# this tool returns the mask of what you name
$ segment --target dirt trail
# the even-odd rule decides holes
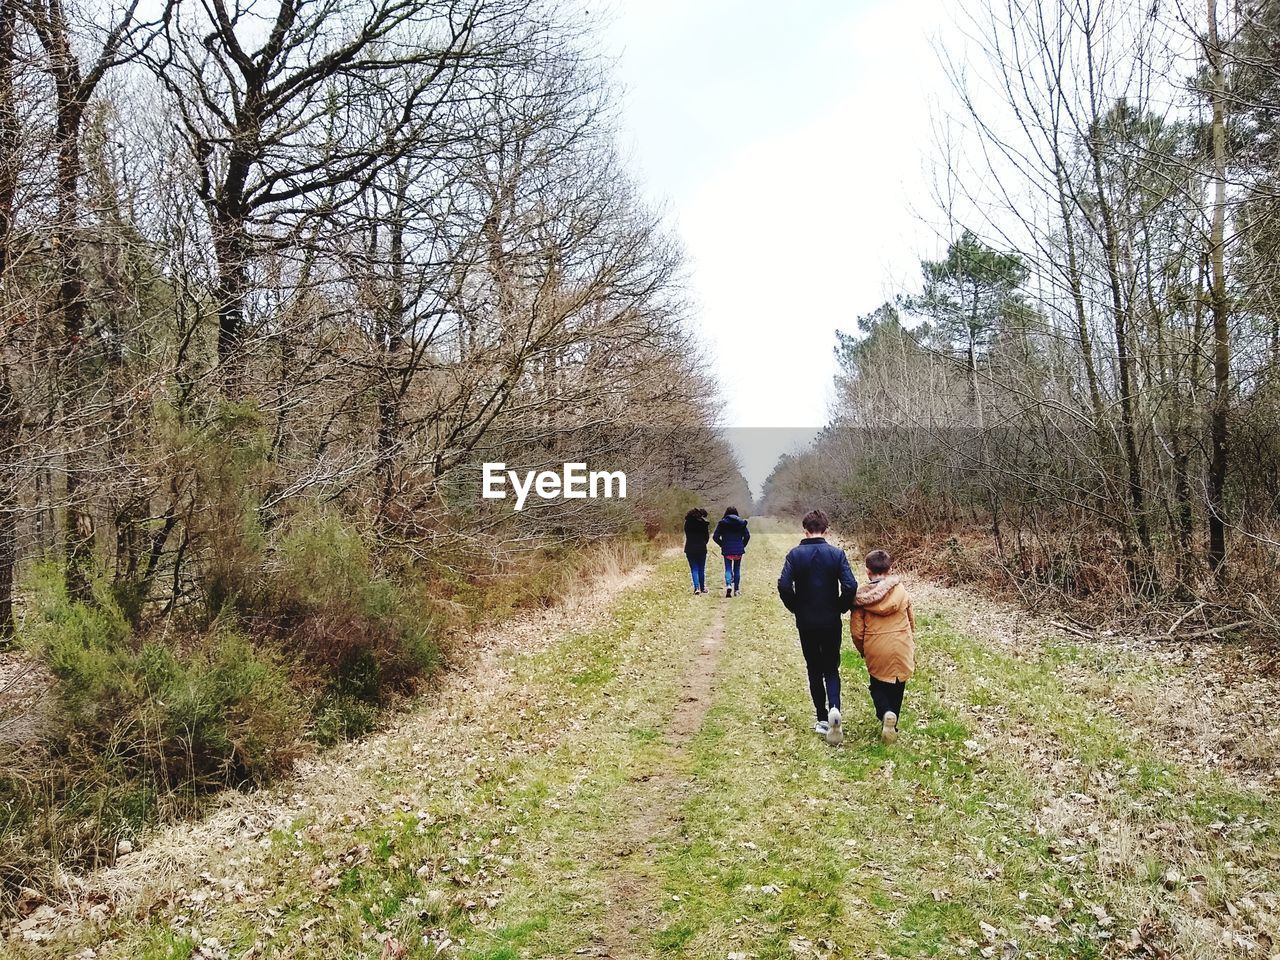
[[[682,699],[676,706],[667,734],[668,741],[677,749],[682,748],[689,738],[698,731],[711,703],[712,690],[724,637],[725,608],[722,604],[718,609],[715,620],[704,637],[698,655],[691,665],[682,685]]]
[[[678,836],[684,822],[679,810],[693,779],[682,772],[682,757],[689,741],[697,734],[710,707],[725,628],[725,608],[721,604],[681,682],[681,699],[677,702],[664,737],[668,749],[661,766],[634,777],[624,805],[631,815],[621,826],[610,854],[612,860],[607,879],[607,911],[596,955],[617,960],[628,960],[647,955],[646,940],[658,926],[658,892],[649,871],[658,849]]]

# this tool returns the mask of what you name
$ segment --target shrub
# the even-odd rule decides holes
[[[441,658],[437,637],[443,632],[441,615],[422,590],[414,590],[412,577],[407,587],[374,567],[366,543],[357,530],[332,515],[315,520],[295,519],[286,529],[277,546],[275,559],[251,616],[259,618],[287,654],[303,686],[318,689],[322,712],[361,713],[362,719],[348,723],[325,722],[326,729],[366,729],[369,724],[362,712],[334,705],[355,700],[371,706],[384,704],[390,694],[408,691],[414,678],[437,665]]]
[[[233,403],[224,401],[217,406],[211,419],[200,427],[182,432],[180,443],[190,461],[199,507],[189,519],[189,536],[203,557],[202,572],[205,605],[210,621],[238,610],[244,594],[253,592],[266,548],[261,492],[270,482],[272,467],[270,460],[270,434],[262,412],[253,401]]]
[[[298,751],[305,720],[305,706],[275,656],[254,648],[245,636],[233,631],[217,631],[201,647],[181,657],[158,643],[146,643],[137,659],[138,672],[148,692],[139,718],[142,731],[149,731],[141,743],[162,783],[185,789],[202,790],[227,786],[260,785],[290,767]]]
[[[32,594],[31,609],[23,624],[22,643],[42,656],[58,682],[57,692],[62,706],[62,718],[68,726],[94,729],[112,719],[101,712],[114,713],[124,701],[135,704],[139,697],[138,691],[129,687],[134,678],[127,665],[130,628],[123,614],[110,595],[99,595],[92,604],[70,600],[60,569],[50,564],[42,564],[33,571],[29,585]]]
[[[706,506],[705,497],[693,491],[678,486],[669,486],[646,492],[637,508],[643,519],[644,534],[649,540],[659,536],[682,537],[685,514],[694,507]]]
[[[470,615],[470,626],[502,619],[518,609],[537,609],[550,607],[575,590],[582,581],[600,577],[612,580],[621,577],[651,557],[652,544],[639,536],[629,537],[621,536],[609,540],[545,547],[508,561],[485,578],[476,576],[453,583],[455,605]]]
[[[293,691],[275,653],[257,649],[242,634],[222,626],[186,640],[181,648],[135,634],[107,589],[98,590],[92,604],[71,600],[56,569],[42,568],[33,579],[33,610],[24,623],[23,643],[43,655],[56,680],[55,692],[61,707],[48,734],[57,751],[69,757],[108,756],[124,778],[147,777],[167,787],[197,791],[246,783],[261,783],[288,765],[296,753],[303,722],[302,698]]]
[[[362,698],[339,693],[331,693],[321,698],[316,708],[312,731],[312,738],[322,746],[330,746],[339,742],[364,736],[375,728],[377,717],[377,709]]]
[[[42,743],[7,750],[0,762],[0,906],[10,905],[19,888],[51,881],[59,867],[91,868],[110,860],[118,839],[160,818],[193,810],[201,795],[224,787],[262,784],[291,766],[301,747],[306,723],[306,700],[290,683],[276,653],[257,648],[241,633],[222,624],[175,645],[133,631],[107,586],[99,587],[91,604],[70,600],[57,567],[41,566],[27,581],[32,600],[19,640],[49,663],[60,709],[51,711],[41,731]]]

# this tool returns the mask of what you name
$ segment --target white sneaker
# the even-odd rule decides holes
[[[882,721],[881,738],[883,743],[887,744],[891,744],[896,741],[898,734],[897,724],[898,720],[897,715],[892,711],[886,711]]]
[[[817,721],[813,728],[813,732],[822,736],[827,736],[829,725],[827,721]]]
[[[841,716],[840,712],[838,708],[832,707],[829,712],[828,728],[825,735],[828,744],[832,746],[838,746],[842,743],[843,739]]]
[[[731,586],[726,586],[725,591],[725,597],[730,599],[733,595],[733,590]]]

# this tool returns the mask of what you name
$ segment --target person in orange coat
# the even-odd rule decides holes
[[[889,575],[893,560],[888,552],[877,548],[866,556],[867,581],[858,587],[851,616],[851,639],[866,663],[870,677],[870,693],[881,728],[881,739],[888,744],[897,740],[898,724],[905,687],[914,670],[914,619],[911,598],[900,579]]]

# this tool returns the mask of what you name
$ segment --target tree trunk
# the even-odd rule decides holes
[[[1211,266],[1210,302],[1213,322],[1213,357],[1214,391],[1210,419],[1210,463],[1208,483],[1208,558],[1210,567],[1220,582],[1226,574],[1226,545],[1225,490],[1228,471],[1228,424],[1230,377],[1229,310],[1224,252],[1226,159],[1225,102],[1225,81],[1217,24],[1217,0],[1208,0],[1208,35],[1205,49],[1212,77],[1211,97],[1214,194],[1211,216],[1210,254]]]
[[[243,389],[243,342],[244,308],[248,285],[247,252],[243,237],[243,225],[229,217],[224,220],[220,219],[215,228],[217,235],[214,242],[218,273],[216,288],[218,319],[217,352],[223,396],[229,399],[238,399]]]
[[[0,467],[0,650],[8,645],[14,634],[15,624],[13,605],[13,594],[16,576],[18,519],[20,509],[15,458],[19,448],[20,418],[7,369],[0,367],[0,458],[4,459]]]
[[[1104,176],[1099,131],[1091,130],[1088,145],[1099,213],[1103,226],[1102,238],[1106,261],[1117,355],[1122,447],[1126,468],[1126,480],[1134,530],[1142,555],[1140,569],[1131,555],[1128,559],[1130,576],[1137,587],[1150,569],[1151,541],[1140,457],[1136,436],[1136,420],[1132,362],[1129,339],[1129,305],[1125,299],[1124,284],[1120,271],[1119,239]]]
[[[19,124],[14,84],[16,64],[14,45],[17,25],[17,5],[6,0],[0,7],[0,291],[5,291],[10,263],[12,231],[17,184],[17,149]]]
[[[81,251],[79,187],[81,171],[80,135],[85,106],[81,93],[80,69],[59,16],[51,16],[47,50],[56,90],[56,117],[54,137],[57,154],[55,189],[57,216],[52,239],[59,272],[56,303],[62,326],[60,360],[62,416],[66,435],[65,546],[67,592],[75,599],[88,600],[96,539],[93,519],[84,502],[88,487],[86,445],[82,435],[81,408],[87,310]]]
[[[14,89],[14,46],[17,21],[16,4],[5,1],[0,8],[0,312],[0,318],[7,324],[13,322],[9,275],[12,230],[17,182],[17,155],[18,120]],[[16,536],[19,506],[15,470],[19,446],[15,400],[13,396],[6,363],[0,357],[0,646],[6,645],[14,633],[13,594],[17,556]]]
[[[405,259],[406,204],[410,185],[407,170],[402,166],[396,173],[396,185],[392,207],[387,216],[389,273],[390,288],[385,306],[378,306],[379,381],[377,391],[376,470],[379,487],[378,519],[381,524],[390,522],[392,503],[396,496],[397,463],[401,442],[401,406],[412,361],[405,358],[407,308]],[[376,251],[377,239],[370,245]]]

